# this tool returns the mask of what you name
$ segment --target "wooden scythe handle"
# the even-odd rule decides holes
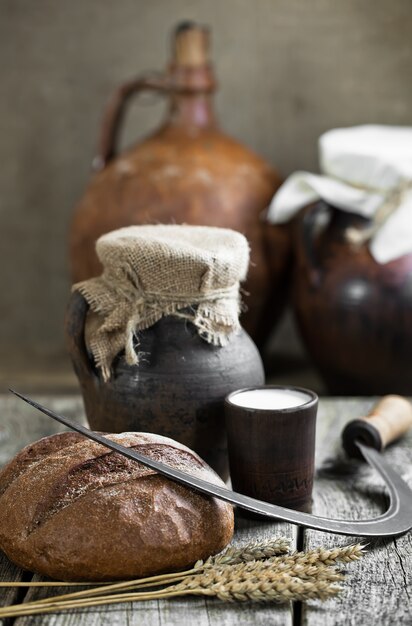
[[[345,449],[349,456],[361,456],[355,444],[356,439],[380,451],[384,449],[390,443],[398,439],[408,431],[412,426],[412,404],[405,397],[394,395],[387,395],[382,398],[374,407],[368,415],[352,421],[347,424],[342,434],[342,441]]]

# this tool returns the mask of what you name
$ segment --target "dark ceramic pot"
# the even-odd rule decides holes
[[[242,387],[264,384],[264,372],[259,352],[250,337],[242,330],[224,347],[216,347],[207,343],[199,337],[194,326],[184,320],[167,316],[139,335],[140,364],[129,367],[122,352],[114,362],[112,377],[108,382],[104,382],[85,346],[84,329],[88,305],[81,295],[75,291],[69,302],[66,323],[66,334],[68,347],[82,390],[87,417],[91,427],[96,430],[110,432],[138,431],[151,432],[173,438],[194,450],[225,479],[228,475],[228,468],[224,422],[224,399],[227,394]]]
[[[412,255],[406,255],[386,264],[378,264],[370,254],[367,244],[355,245],[348,242],[346,234],[348,227],[361,231],[371,225],[365,218],[335,209],[323,203],[318,203],[308,207],[295,224],[296,264],[293,285],[293,302],[299,328],[307,349],[332,394],[347,395],[381,395],[391,393],[412,395]],[[322,217],[329,217],[329,222],[322,225]]]

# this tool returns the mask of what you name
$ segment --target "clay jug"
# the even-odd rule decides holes
[[[293,286],[293,303],[298,323],[306,348],[332,394],[343,395],[381,395],[392,393],[412,395],[412,255],[405,255],[386,264],[378,264],[370,254],[367,244],[357,245],[348,242],[346,234],[348,228],[362,230],[371,226],[369,220],[319,202],[308,207],[295,223],[296,265]],[[326,218],[330,220],[326,225],[321,223]]]
[[[66,336],[68,349],[81,386],[88,422],[93,429],[109,432],[138,431],[152,432],[173,438],[194,450],[225,480],[228,476],[228,466],[224,417],[224,397],[236,389],[264,384],[264,371],[258,350],[246,332],[242,330],[224,347],[213,346],[201,339],[194,325],[185,320],[170,316],[166,316],[149,328],[139,333],[139,349],[147,356],[137,365],[127,365],[123,350],[113,364],[113,375],[109,381],[103,381],[101,373],[97,370],[85,344],[85,325],[88,303],[78,292],[73,292],[68,306],[66,320]]]
[[[213,96],[216,86],[213,70],[208,59],[208,31],[192,22],[179,26],[174,36],[173,59],[166,73],[138,78],[123,85],[116,91],[104,114],[98,153],[94,163],[95,172],[82,199],[75,210],[70,236],[70,252],[73,283],[100,274],[101,268],[94,251],[95,242],[100,235],[123,226],[150,223],[181,223],[219,226],[238,230],[245,234],[251,244],[251,267],[245,289],[250,295],[246,299],[247,311],[242,318],[243,326],[261,344],[272,326],[277,313],[265,314],[265,308],[278,309],[282,299],[278,293],[274,302],[270,295],[277,290],[278,266],[271,272],[265,253],[263,237],[265,226],[260,214],[268,205],[280,182],[279,174],[261,158],[219,129],[213,109]],[[117,154],[117,139],[126,105],[131,95],[148,90],[164,94],[169,103],[166,119],[159,129],[121,154]]]

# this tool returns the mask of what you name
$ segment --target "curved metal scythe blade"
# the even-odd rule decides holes
[[[389,466],[381,454],[375,450],[358,442],[357,444],[367,462],[378,471],[384,480],[389,492],[390,504],[388,510],[381,516],[367,520],[336,520],[297,511],[255,499],[214,484],[149,458],[129,448],[125,447],[50,410],[26,396],[10,389],[18,397],[50,417],[90,439],[128,458],[138,462],[179,483],[183,484],[207,495],[211,495],[254,513],[317,530],[346,535],[370,537],[387,537],[401,534],[412,528],[412,491],[402,478]]]

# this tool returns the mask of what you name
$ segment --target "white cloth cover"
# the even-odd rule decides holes
[[[287,179],[275,195],[269,207],[267,218],[270,223],[285,223],[307,204],[321,199],[339,209],[358,214],[376,221],[379,226],[369,242],[370,252],[377,262],[386,263],[412,251],[412,127],[399,127],[372,125],[366,125],[349,128],[335,129],[324,133],[319,140],[319,153],[321,176],[303,172],[296,172]],[[379,214],[386,210],[389,216],[380,223]]]

